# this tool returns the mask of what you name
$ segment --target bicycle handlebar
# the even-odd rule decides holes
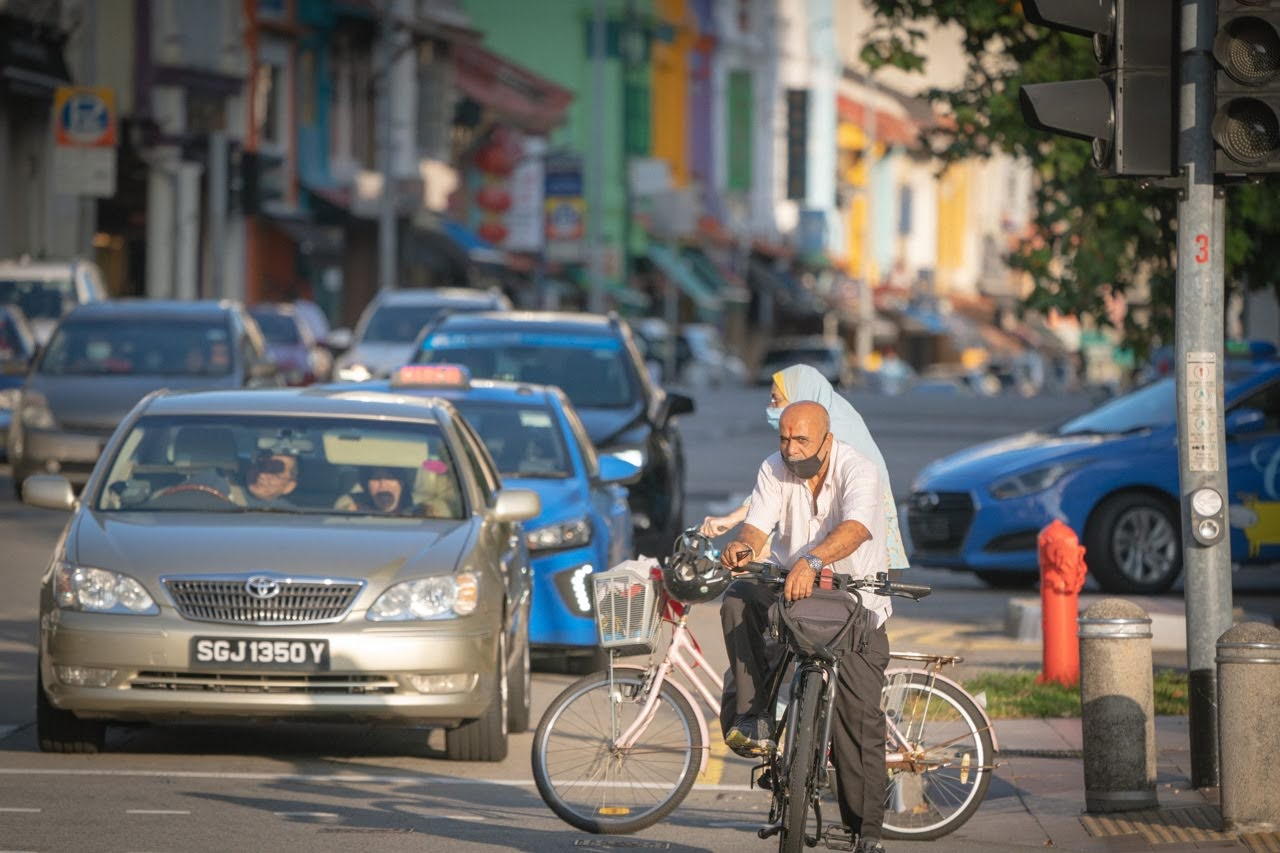
[[[883,571],[871,576],[856,578],[841,574],[833,574],[831,580],[834,589],[849,591],[865,590],[880,595],[908,598],[917,601],[929,595],[932,590],[928,585],[902,583],[895,578],[901,577],[902,569]],[[732,570],[754,574],[767,583],[784,584],[788,573],[775,564],[764,562],[750,562]],[[814,584],[818,584],[821,576],[815,575]]]

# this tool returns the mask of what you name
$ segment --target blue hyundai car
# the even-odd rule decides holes
[[[935,461],[922,470],[912,488],[906,510],[914,563],[972,572],[992,587],[1029,587],[1038,580],[1037,537],[1041,529],[1056,518],[1071,526],[1085,547],[1088,570],[1106,592],[1151,593],[1169,589],[1182,572],[1179,472],[1174,378],[1161,379],[1055,427],[988,442]],[[1228,476],[1227,515],[1233,563],[1280,563],[1280,362],[1227,361],[1224,388]]]
[[[598,455],[572,404],[558,387],[473,379],[465,367],[454,365],[409,365],[396,370],[390,379],[370,381],[344,387],[356,392],[379,391],[446,398],[458,409],[491,455],[504,485],[535,490],[541,498],[542,513],[524,524],[533,575],[530,643],[540,656],[566,657],[569,669],[591,671],[601,663],[594,613],[590,575],[633,557],[632,522],[626,485],[640,477],[640,468],[612,456]]]

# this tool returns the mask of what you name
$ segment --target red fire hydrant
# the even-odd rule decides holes
[[[1043,671],[1037,679],[1038,683],[1055,682],[1068,686],[1077,686],[1080,677],[1079,646],[1077,636],[1078,594],[1083,586],[1087,571],[1084,559],[1085,548],[1081,546],[1074,531],[1058,519],[1041,530],[1038,539],[1038,556],[1041,579],[1043,655]]]

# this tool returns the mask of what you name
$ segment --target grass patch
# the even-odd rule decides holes
[[[1081,716],[1080,695],[1077,687],[1065,687],[1056,683],[1036,684],[1037,671],[1020,670],[1012,673],[994,672],[983,673],[964,682],[965,689],[973,695],[986,692],[986,711],[994,719],[1029,719],[1075,717]],[[1186,672],[1162,668],[1154,670],[1154,698],[1155,714],[1161,716],[1187,715],[1188,695]]]

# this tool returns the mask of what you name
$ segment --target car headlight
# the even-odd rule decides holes
[[[528,549],[533,552],[557,550],[583,546],[591,541],[592,531],[590,519],[586,515],[566,521],[537,528],[526,532],[526,541]]]
[[[13,410],[18,407],[21,396],[21,388],[10,388],[8,389],[0,389],[0,410]]]
[[[36,392],[29,391],[20,396],[20,421],[26,427],[40,429],[56,429],[56,422],[44,396]]]
[[[373,621],[395,621],[426,620],[468,615],[475,611],[478,603],[478,579],[472,574],[464,572],[456,575],[438,576],[399,583],[386,590],[373,604],[368,611],[367,618]]]
[[[606,453],[631,464],[639,468],[643,469],[647,463],[648,456],[647,449],[643,446],[635,446],[631,447],[610,448]]]
[[[360,382],[367,381],[373,377],[373,373],[364,365],[359,363],[354,363],[339,367],[337,372],[340,380],[351,382]]]
[[[1013,475],[1000,479],[990,486],[989,491],[996,499],[1007,499],[1026,496],[1050,488],[1067,473],[1078,466],[1074,464],[1057,463],[1052,465]]]
[[[159,609],[152,598],[138,581],[128,575],[101,569],[82,566],[67,562],[58,562],[54,575],[54,598],[58,608],[87,612],[141,615],[155,615]]]

